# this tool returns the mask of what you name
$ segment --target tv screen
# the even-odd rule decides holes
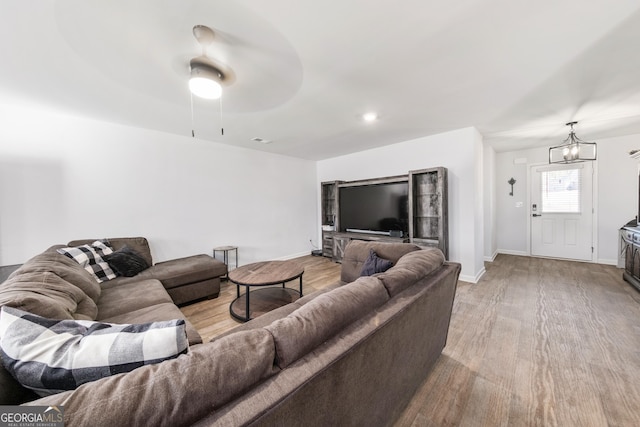
[[[381,184],[345,187],[339,187],[339,199],[340,231],[362,230],[388,232],[392,230],[399,230],[406,234],[408,230],[408,182],[394,182]]]

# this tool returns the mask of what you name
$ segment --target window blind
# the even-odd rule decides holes
[[[582,189],[580,168],[550,170],[541,172],[541,204],[543,213],[581,213],[581,191]]]

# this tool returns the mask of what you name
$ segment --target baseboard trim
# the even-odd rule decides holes
[[[483,267],[475,276],[465,275],[460,274],[459,280],[465,282],[476,284],[486,272],[486,269]]]
[[[485,262],[494,262],[494,261],[498,254],[498,251],[496,251],[490,256],[485,256],[484,259]]]
[[[530,256],[530,254],[528,252],[524,251],[517,251],[500,249],[496,252],[499,254],[502,254],[520,256]]]
[[[281,257],[275,258],[273,259],[276,260],[281,261],[290,260],[296,258],[302,257],[304,256],[311,255],[311,250],[295,254],[286,255]]]

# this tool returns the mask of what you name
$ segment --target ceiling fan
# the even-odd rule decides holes
[[[213,42],[215,35],[212,29],[204,25],[195,25],[193,28],[193,34],[200,45],[202,50],[201,55],[191,59],[189,64],[190,70],[189,89],[192,94],[204,99],[211,100],[220,99],[220,117],[221,135],[224,135],[224,129],[222,126],[222,104],[221,100],[222,94],[222,84],[228,85],[232,83],[234,79],[234,75],[231,69],[216,62],[207,55],[207,49]],[[191,103],[192,137],[195,137],[193,110],[193,97]]]
[[[195,25],[193,28],[193,34],[202,49],[202,55],[190,59],[190,74],[189,87],[191,92],[197,96],[206,99],[219,99],[222,95],[222,84],[231,84],[233,74],[231,70],[223,66],[207,56],[206,50],[213,42],[215,35],[212,29],[204,25]]]

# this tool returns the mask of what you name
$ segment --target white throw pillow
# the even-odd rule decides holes
[[[57,248],[57,252],[66,256],[72,259],[94,276],[98,283],[116,278],[116,274],[102,256],[114,253],[111,248],[100,241],[96,241],[89,245],[84,245],[76,247]]]
[[[185,321],[181,319],[143,324],[113,324],[89,321],[48,319],[4,305],[0,312],[0,356],[4,366],[24,387],[33,389],[40,397],[74,389],[84,383],[97,380],[104,377],[130,371],[136,368],[174,358],[188,351],[188,344]]]

